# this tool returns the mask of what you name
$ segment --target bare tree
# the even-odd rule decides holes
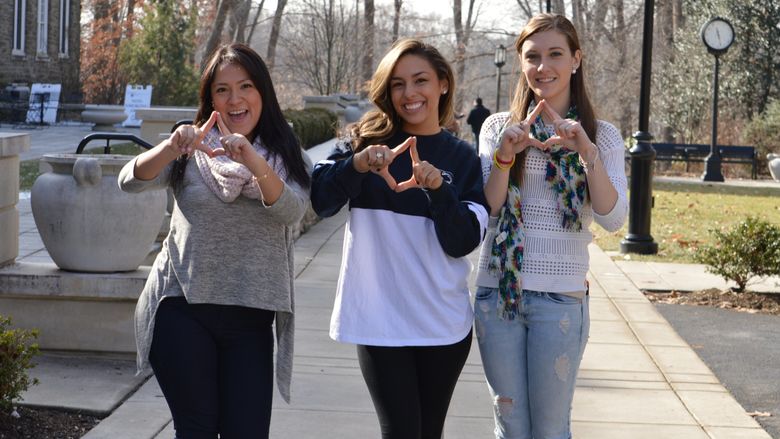
[[[206,60],[214,51],[222,41],[222,36],[226,18],[229,12],[234,5],[235,0],[219,0],[219,5],[217,9],[217,13],[214,24],[205,47],[205,54],[203,59]]]
[[[375,31],[374,20],[375,9],[374,4],[374,0],[364,0],[364,28],[363,43],[362,72],[361,79],[363,84],[367,83],[371,78],[373,71],[373,59],[375,39],[374,36]],[[361,85],[361,96],[365,97],[367,94],[365,87]]]
[[[291,33],[283,38],[282,43],[287,52],[286,67],[295,81],[308,87],[315,92],[324,95],[349,91],[350,84],[354,84],[359,73],[354,68],[354,59],[358,56],[352,42],[354,35],[352,31],[356,17],[355,11],[347,10],[341,0],[301,0],[302,12],[286,18],[287,27]]]
[[[261,14],[262,12],[265,0],[261,0],[257,6],[255,14],[250,26],[249,32],[246,40],[248,43],[251,42]]]
[[[245,30],[247,26],[251,4],[251,0],[234,0],[235,2],[232,9],[232,13],[230,17],[230,23],[228,33],[231,40],[243,43],[247,42]]]
[[[394,15],[393,26],[392,41],[394,42],[398,39],[399,35],[400,20],[402,4],[403,0],[394,0]]]
[[[462,20],[462,7],[461,0],[453,0],[453,16],[456,40],[455,55],[455,72],[457,81],[465,81],[466,63],[465,58],[468,44],[479,15],[478,7],[475,12],[475,0],[468,0],[468,8],[465,24]],[[462,93],[456,93],[454,102],[456,114],[461,111],[463,104],[463,97]]]
[[[287,2],[287,0],[279,0],[274,15],[268,45],[266,60],[269,70],[273,70],[275,64],[276,50],[279,38],[281,23],[284,12]]]
[[[522,12],[526,18],[529,18],[535,15],[531,6],[528,0],[516,0],[516,1]],[[540,4],[540,10],[541,8],[541,2]]]

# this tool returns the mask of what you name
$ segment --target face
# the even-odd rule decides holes
[[[538,100],[544,99],[553,106],[556,110],[565,112],[569,106],[572,70],[580,67],[581,50],[572,53],[567,42],[565,35],[555,30],[549,30],[534,34],[525,40],[522,46],[521,61],[523,73],[531,89]]]
[[[237,133],[247,136],[252,132],[259,122],[262,110],[262,97],[244,68],[237,64],[221,64],[217,69],[211,89],[214,110],[219,112],[223,120],[232,133]]]
[[[404,55],[398,60],[391,75],[390,86],[392,105],[403,121],[403,129],[410,134],[434,134],[440,132],[438,106],[441,95],[448,90],[447,80],[440,80],[429,61],[417,55]]]

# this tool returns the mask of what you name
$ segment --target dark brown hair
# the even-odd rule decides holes
[[[279,104],[268,69],[260,56],[248,46],[240,43],[232,43],[218,48],[209,58],[201,75],[199,95],[199,106],[193,124],[200,126],[206,122],[214,110],[211,92],[211,87],[219,67],[226,64],[235,64],[245,69],[262,99],[262,109],[259,121],[247,138],[251,143],[258,135],[270,153],[281,158],[291,178],[306,188],[310,185],[310,177],[306,169],[298,140],[285,119]],[[172,171],[171,184],[175,190],[180,187],[188,157],[183,155],[175,163]]]

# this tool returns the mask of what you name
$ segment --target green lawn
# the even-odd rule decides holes
[[[29,191],[38,175],[39,175],[39,160],[35,159],[20,162],[20,191]],[[145,150],[144,149],[132,143],[118,143],[111,145],[111,153],[123,155],[136,155]],[[84,154],[103,154],[103,146],[84,149]]]
[[[632,260],[693,263],[692,254],[697,245],[712,242],[709,229],[728,229],[748,216],[755,216],[780,226],[780,190],[775,189],[720,186],[706,186],[678,185],[666,183],[654,183],[653,194],[655,201],[651,219],[651,234],[659,247],[658,255],[629,255]],[[627,233],[627,223],[620,231],[610,234],[594,224],[592,228],[595,242],[603,249],[609,251],[618,251],[620,242]]]

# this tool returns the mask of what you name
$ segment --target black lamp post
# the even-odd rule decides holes
[[[496,75],[497,79],[496,86],[496,103],[495,112],[500,111],[500,102],[501,80],[501,68],[505,65],[506,61],[506,49],[504,45],[499,45],[496,49],[494,59],[494,63],[497,68],[497,72]]]
[[[710,153],[706,158],[705,170],[702,176],[703,181],[723,182],[724,178],[721,171],[721,156],[717,141],[718,92],[719,60],[720,55],[725,54],[732,43],[734,39],[734,30],[730,23],[726,20],[717,16],[704,25],[701,30],[702,39],[708,50],[715,57],[715,63],[713,77],[712,125],[711,138]]]
[[[631,166],[629,213],[628,232],[620,244],[620,253],[657,254],[658,246],[650,233],[652,201],[652,167],[656,153],[650,142],[653,137],[649,132],[650,87],[653,25],[654,11],[654,0],[645,0],[642,58],[639,121],[639,129],[633,136],[636,141],[635,147],[630,148]]]

